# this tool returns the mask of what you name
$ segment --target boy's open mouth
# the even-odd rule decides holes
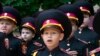
[[[52,42],[52,40],[47,40],[47,42]]]

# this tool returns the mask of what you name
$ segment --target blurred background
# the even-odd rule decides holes
[[[32,15],[34,15],[32,14],[38,11],[46,10],[52,8],[56,8],[61,5],[66,4],[73,4],[75,2],[80,0],[0,0],[0,1],[3,5],[4,6],[8,5],[13,7],[17,9],[17,11],[18,9],[22,17]],[[95,11],[99,8],[100,2],[100,0],[85,0],[93,4],[95,9]]]

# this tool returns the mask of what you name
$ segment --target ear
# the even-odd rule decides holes
[[[63,40],[64,36],[64,33],[61,33],[60,37],[60,41]]]
[[[43,37],[43,34],[41,34],[41,37]]]
[[[34,33],[32,37],[33,37],[34,39],[35,35]]]
[[[13,31],[18,28],[17,27],[15,24],[13,27]]]

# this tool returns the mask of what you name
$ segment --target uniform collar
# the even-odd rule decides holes
[[[61,49],[58,47],[54,48],[52,51],[48,51],[50,50],[46,47],[45,51],[48,52],[49,56],[51,53],[51,55],[55,55],[55,53],[56,53]]]
[[[12,38],[13,36],[13,34],[11,33],[7,35],[7,38]]]
[[[22,42],[26,44],[27,45],[29,45],[33,43],[33,40],[27,41],[22,40]]]

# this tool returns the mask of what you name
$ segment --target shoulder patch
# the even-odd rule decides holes
[[[32,51],[32,53],[33,51],[32,56],[36,56],[39,50],[41,50],[45,48],[46,47],[41,47],[43,48],[40,48],[36,50]]]
[[[32,56],[36,56],[38,52],[39,51],[36,51],[32,53]]]
[[[44,46],[40,48],[33,51],[31,52],[40,51],[38,50],[42,50],[46,47]]]

